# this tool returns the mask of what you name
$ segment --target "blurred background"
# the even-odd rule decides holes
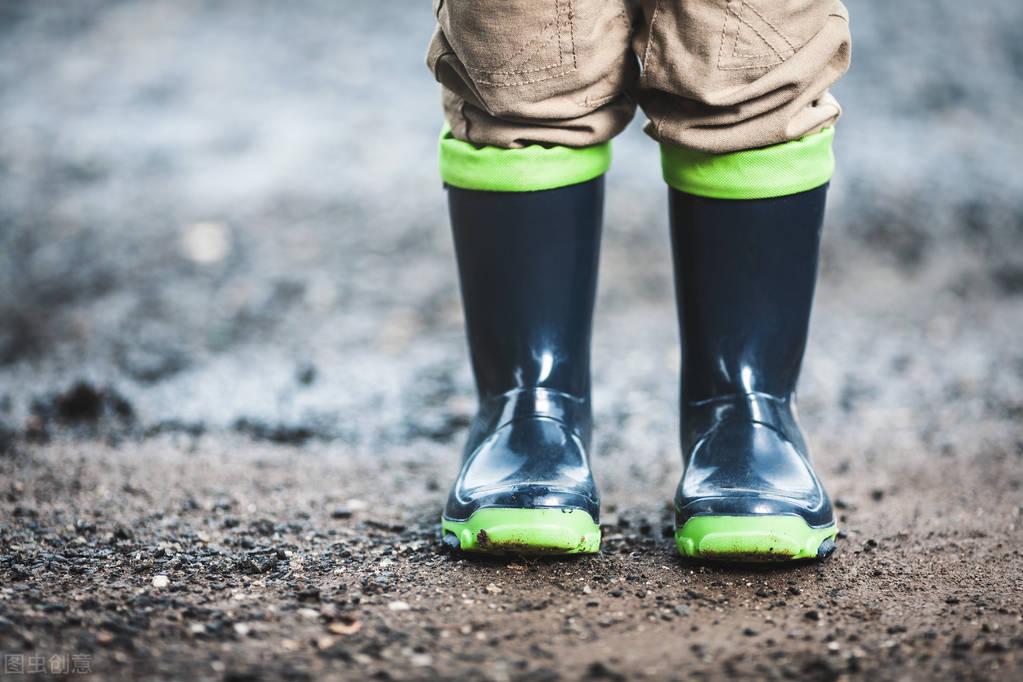
[[[474,405],[444,196],[436,167],[440,91],[422,62],[434,19],[427,0],[0,0],[0,650],[85,651],[108,677],[322,677],[324,670],[357,670],[353,678],[559,679],[552,666],[607,679],[680,670],[826,680],[864,669],[880,680],[906,675],[1019,678],[1019,555],[1023,446],[1023,4],[1016,0],[851,0],[853,68],[834,90],[842,105],[820,283],[799,403],[820,473],[837,500],[843,534],[830,568],[741,574],[689,567],[673,556],[668,501],[679,475],[677,396],[678,347],[659,152],[636,123],[614,143],[595,334],[595,474],[604,495],[604,553],[586,562],[499,565],[458,561],[436,545],[437,518]],[[465,609],[466,593],[500,611]]]
[[[435,158],[435,139],[441,122],[437,86],[421,62],[433,24],[429,2],[204,2],[200,0],[35,2],[0,2],[0,417],[7,433],[43,432],[62,421],[114,433],[235,430],[276,441],[338,440],[356,449],[427,436],[445,439],[464,424],[472,407],[452,252]],[[1023,6],[1012,0],[970,6],[954,1],[852,2],[854,67],[835,90],[846,111],[837,138],[838,168],[829,207],[823,279],[804,389],[804,408],[845,420],[853,409],[866,430],[910,427],[908,413],[927,422],[927,438],[956,438],[954,418],[988,416],[1021,406],[1023,262],[1023,43],[1019,38]],[[597,408],[618,421],[603,442],[651,427],[671,431],[676,356],[663,186],[656,147],[641,133],[639,119],[617,143],[610,184],[596,336]]]

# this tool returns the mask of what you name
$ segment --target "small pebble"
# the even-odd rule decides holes
[[[427,667],[432,665],[433,660],[431,656],[427,654],[415,654],[410,657],[410,664],[415,667]]]
[[[343,622],[337,622],[331,623],[328,627],[328,629],[331,633],[339,635],[348,636],[358,633],[362,628],[362,623],[359,621],[354,621],[349,623]]]
[[[341,505],[334,508],[331,513],[331,518],[336,519],[347,519],[352,517],[353,513],[352,508],[345,506]]]

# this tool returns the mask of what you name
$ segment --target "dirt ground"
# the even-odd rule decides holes
[[[443,199],[434,163],[439,95],[421,63],[432,20],[428,3],[121,1],[30,3],[0,0],[0,645],[5,675],[56,673],[111,679],[409,679],[529,680],[720,679],[1019,680],[1023,675],[1023,186],[1023,54],[1018,37],[1023,7],[1014,0],[993,0],[981,10],[952,0],[850,4],[856,48],[853,70],[836,90],[846,109],[838,137],[820,288],[799,402],[819,471],[837,504],[842,529],[836,554],[826,563],[761,569],[685,563],[673,553],[668,503],[679,475],[676,380],[678,352],[667,250],[665,198],[654,147],[634,125],[616,144],[609,194],[594,345],[595,473],[603,495],[603,550],[598,556],[559,560],[463,558],[439,544],[438,517],[474,405]]]

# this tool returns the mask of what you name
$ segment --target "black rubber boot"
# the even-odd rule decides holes
[[[603,199],[603,177],[555,190],[514,193],[475,191],[448,187],[448,194],[470,353],[479,396],[479,410],[471,426],[461,471],[450,493],[442,519],[445,542],[465,550],[496,552],[591,553],[599,550],[599,498],[588,463],[591,426],[590,377],[590,340],[597,275]]]
[[[762,200],[724,200],[705,198],[670,190],[671,225],[677,300],[683,348],[681,392],[682,442],[685,471],[675,497],[676,545],[685,556],[736,561],[786,560],[825,557],[833,550],[836,527],[830,500],[814,472],[795,408],[795,390],[805,348],[817,270],[820,235],[827,185],[804,193]]]

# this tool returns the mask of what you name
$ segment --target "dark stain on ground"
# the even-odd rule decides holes
[[[121,436],[135,432],[136,424],[134,407],[117,390],[109,386],[96,386],[86,381],[78,381],[64,391],[32,400],[31,415],[22,433],[30,441],[46,441],[55,432],[65,431],[69,435],[100,435]]]
[[[1023,265],[1016,263],[1010,263],[998,266],[991,271],[991,277],[1000,292],[1008,296],[1016,296],[1023,295]]]
[[[94,422],[106,416],[111,416],[122,421],[130,421],[134,415],[133,407],[115,390],[109,387],[97,388],[81,380],[65,392],[54,396],[50,402],[58,419],[68,423]],[[44,403],[37,403],[36,415],[43,415],[49,412]]]
[[[318,431],[312,427],[304,425],[280,424],[273,424],[247,418],[239,418],[234,425],[234,430],[256,440],[260,440],[283,445],[302,445],[313,439],[330,440],[332,435]]]

